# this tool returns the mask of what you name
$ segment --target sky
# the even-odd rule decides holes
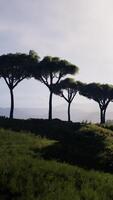
[[[79,74],[75,75],[75,80],[79,80],[85,82],[96,82],[113,84],[113,0],[9,0],[0,0],[0,55],[3,54],[19,52],[28,53],[30,49],[35,50],[41,58],[47,55],[56,56],[69,61],[79,67]],[[15,107],[48,107],[48,90],[44,85],[35,80],[25,80],[18,85],[14,92],[15,94]],[[0,101],[0,107],[10,107],[9,91],[3,80],[0,80],[0,88],[1,94]],[[83,97],[77,96],[74,103],[78,102],[82,103],[90,101]],[[63,104],[63,100],[55,96],[54,99],[54,106]]]

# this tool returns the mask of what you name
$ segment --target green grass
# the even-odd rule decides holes
[[[36,136],[30,133],[18,132],[14,132],[10,130],[8,130],[0,129],[0,159],[3,155],[3,157],[6,155],[12,158],[19,156],[21,157],[24,156],[39,156],[40,158],[40,149],[47,147],[48,147],[56,142],[52,140],[49,140],[45,138],[42,139],[40,136]],[[35,153],[35,148],[38,151],[36,152]]]
[[[55,159],[61,162],[65,162],[71,164],[81,166],[82,168],[89,169],[95,169],[102,170],[108,172],[113,172],[113,132],[107,129],[100,127],[96,125],[82,125],[81,128],[80,128],[69,133],[66,133],[64,138],[59,140],[60,141],[52,145],[44,148],[40,151],[43,153],[43,157],[46,159]]]
[[[111,174],[101,172],[97,172],[93,170],[85,170],[76,166],[72,166],[69,164],[58,162],[54,160],[55,158],[53,153],[52,160],[44,160],[44,156],[47,155],[47,149],[52,149],[54,145],[54,149],[59,143],[59,141],[51,140],[38,136],[28,133],[20,133],[1,129],[0,132],[0,200],[65,200],[113,200],[113,175]],[[112,150],[112,131],[108,134],[107,130],[96,126],[86,126],[79,129],[76,138],[76,140],[78,136],[79,145],[82,145],[88,144],[86,149],[89,153],[89,149],[93,150],[95,143],[88,147],[92,139],[97,138],[97,140],[102,136],[102,143],[104,140],[104,144],[105,150],[108,146]],[[82,137],[85,139],[83,143]],[[69,150],[71,155],[71,149],[67,149]],[[59,155],[60,157],[61,152],[60,150]],[[95,145],[99,144],[100,146],[100,142]],[[77,148],[75,145],[75,149]],[[72,137],[71,140],[72,143]]]

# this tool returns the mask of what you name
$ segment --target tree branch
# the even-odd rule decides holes
[[[10,88],[10,85],[6,77],[3,76],[4,79],[9,88]]]
[[[62,77],[62,73],[60,71],[58,78],[58,79],[55,84],[58,84]]]
[[[49,85],[47,79],[45,81],[43,77],[40,77],[40,79],[49,89]]]
[[[69,104],[69,101],[62,92],[62,96]]]
[[[13,90],[18,84],[19,83],[27,77],[23,77],[21,78],[13,85]]]
[[[72,102],[77,92],[73,93],[73,95],[71,101]]]

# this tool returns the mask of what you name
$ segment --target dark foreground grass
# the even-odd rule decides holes
[[[48,161],[43,159],[41,151],[48,147],[52,146],[58,142],[56,141],[50,140],[29,134],[21,133],[14,132],[2,129],[0,132],[0,200],[62,200],[113,200],[113,175],[105,173],[100,172],[90,171],[84,170],[78,167],[67,164],[60,163],[55,161]],[[81,132],[84,130],[82,128]]]
[[[23,129],[23,132],[27,132],[36,133],[34,134],[41,137],[45,137],[52,140],[57,140],[57,142],[50,144],[52,145],[47,145],[42,148],[34,148],[33,152],[31,153],[38,154],[36,153],[41,154],[41,157],[48,160],[52,160],[54,159],[60,162],[64,162],[68,163],[72,165],[76,165],[86,169],[94,169],[113,173],[113,131],[105,127],[101,127],[96,125],[90,124],[86,124],[67,122],[62,121],[57,119],[58,120],[47,120],[35,119],[23,120],[13,119],[13,120],[6,118],[0,118],[0,127],[7,129],[15,130],[21,132]]]

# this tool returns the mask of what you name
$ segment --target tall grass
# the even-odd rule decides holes
[[[100,172],[96,172],[92,170],[87,171],[75,166],[72,166],[68,164],[61,163],[51,160],[51,161],[43,159],[44,149],[49,148],[58,143],[58,141],[50,140],[33,135],[29,133],[22,133],[14,132],[7,130],[7,131],[2,129],[0,132],[0,199],[3,200],[66,200],[113,200],[113,175],[105,173]],[[78,135],[84,134],[86,138],[91,136],[91,127],[86,127],[88,128],[83,128],[79,131]],[[102,129],[98,129],[100,130],[99,134],[103,134]],[[95,136],[97,136],[97,132]]]

